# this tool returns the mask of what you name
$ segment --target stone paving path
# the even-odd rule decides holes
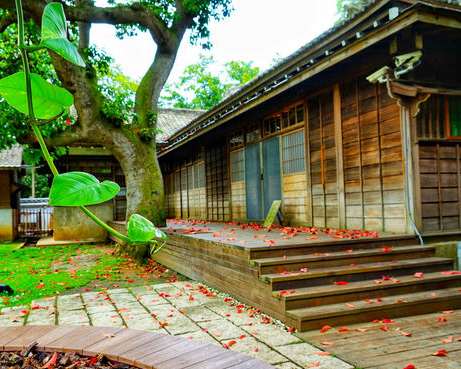
[[[127,327],[133,329],[162,332],[227,347],[274,365],[282,369],[317,368],[324,369],[348,369],[354,367],[334,357],[322,355],[322,351],[297,337],[288,331],[287,327],[229,298],[214,294],[209,288],[196,282],[188,281],[138,287],[107,290],[103,292],[84,292],[80,294],[62,295],[34,301],[31,306],[19,306],[8,308],[3,308],[0,314],[0,326],[31,325],[89,325],[105,327]]]

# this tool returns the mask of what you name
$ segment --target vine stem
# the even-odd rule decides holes
[[[31,74],[28,59],[27,50],[35,50],[36,48],[27,46],[24,39],[24,20],[21,0],[15,0],[15,2],[18,18],[18,45],[21,52],[21,55],[25,77],[28,112],[28,119],[42,151],[46,161],[54,177],[58,176],[59,173],[49,152],[40,130],[36,123],[33,105],[32,95],[31,80],[30,76]],[[114,229],[101,220],[83,205],[78,207],[89,217],[100,226],[107,231],[126,242],[132,244],[131,240],[127,237]]]

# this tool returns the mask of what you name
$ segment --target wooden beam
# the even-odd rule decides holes
[[[341,98],[339,85],[337,83],[333,89],[334,122],[335,132],[336,159],[337,165],[337,170],[338,202],[338,207],[339,225],[341,229],[346,229],[346,214],[345,191],[344,166],[343,144],[342,133],[341,103]]]

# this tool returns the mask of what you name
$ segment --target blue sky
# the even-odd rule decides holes
[[[203,51],[201,47],[190,45],[187,34],[183,39],[174,68],[170,76],[170,81],[177,79],[188,65],[198,61],[200,52],[206,55],[212,54],[220,65],[232,60],[254,61],[253,65],[265,69],[269,67],[276,56],[286,57],[293,52],[333,25],[336,18],[336,0],[233,0],[234,11],[229,18],[218,22],[212,21],[209,26],[213,48],[208,52]],[[106,50],[116,61],[121,66],[124,73],[133,78],[139,78],[145,73],[155,54],[156,46],[148,34],[142,33],[138,36],[119,40],[115,37],[114,27],[107,25],[93,25],[91,35],[91,41]],[[97,5],[104,5],[104,0],[98,0]]]

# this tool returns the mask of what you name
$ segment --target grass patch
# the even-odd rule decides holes
[[[175,278],[175,276],[168,276],[162,275],[166,269],[151,262],[145,266],[140,266],[127,257],[115,255],[114,250],[105,246],[83,245],[71,245],[40,248],[29,248],[17,249],[18,244],[0,244],[0,283],[7,284],[15,291],[15,295],[9,296],[5,293],[0,294],[0,306],[26,305],[34,300],[59,294],[72,293],[77,289],[94,283],[93,288],[105,289],[123,284],[138,285],[142,284],[163,282],[165,278]],[[90,290],[90,287],[82,290]]]

